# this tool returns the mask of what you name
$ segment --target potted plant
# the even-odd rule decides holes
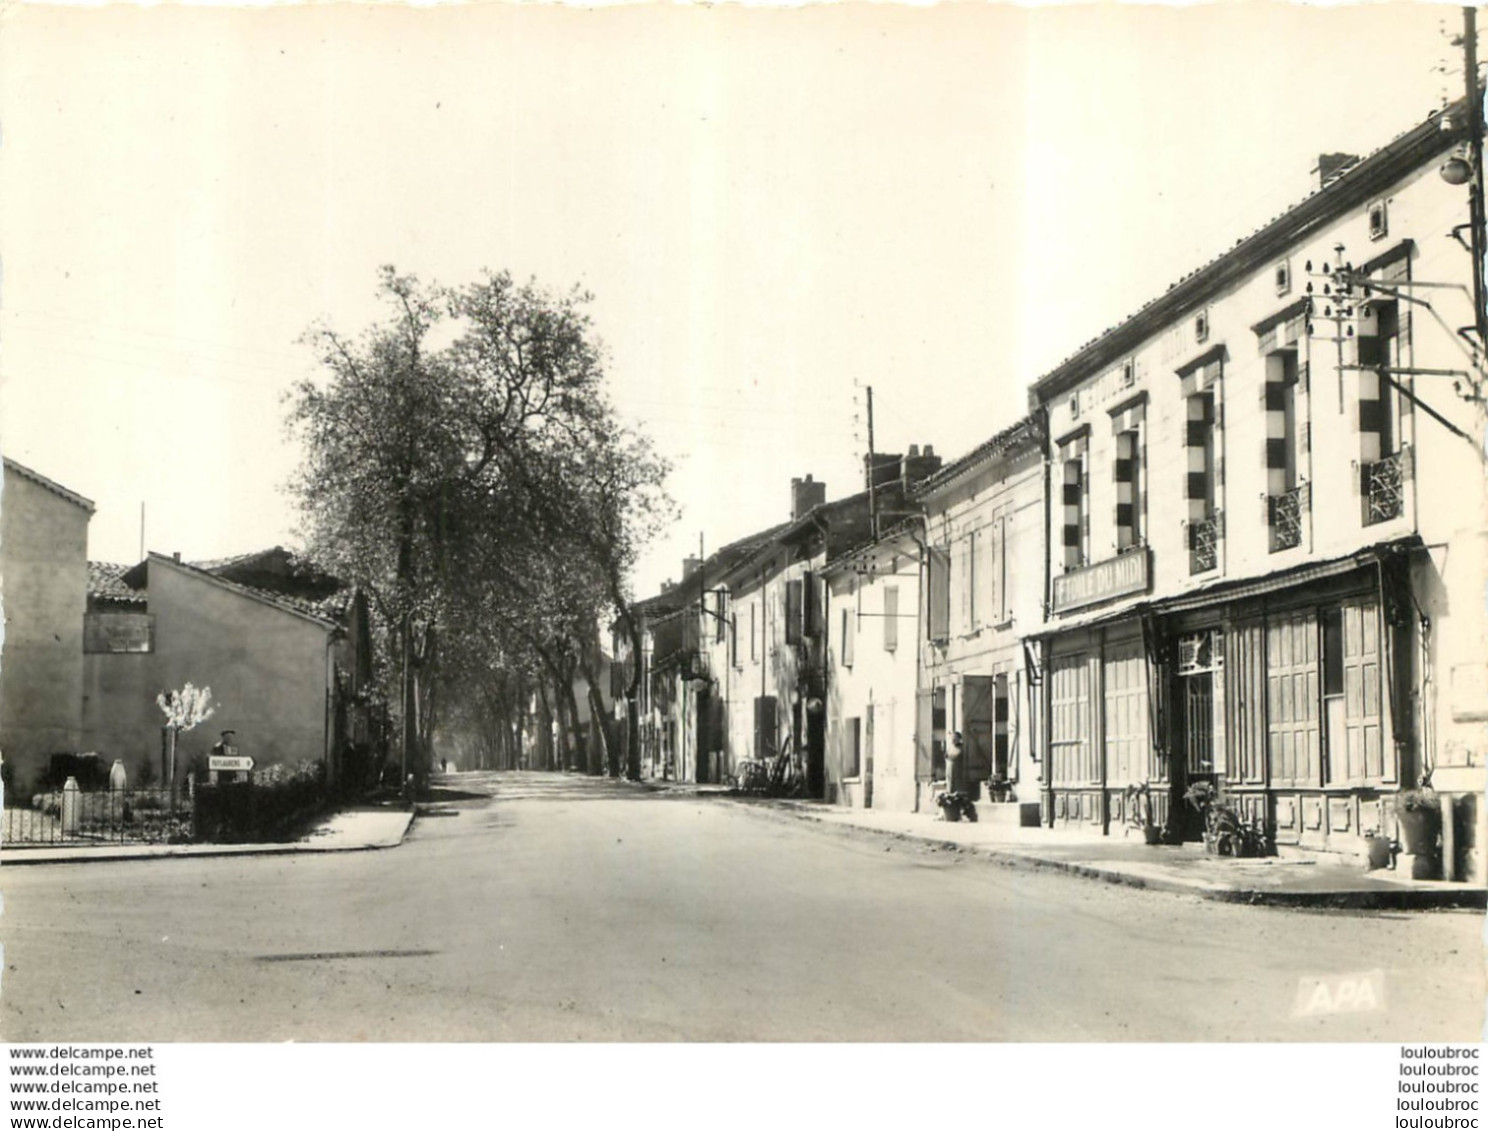
[[[1404,852],[1414,856],[1435,856],[1441,821],[1440,799],[1435,790],[1427,787],[1403,791],[1397,795],[1395,809],[1400,828]]]
[[[1156,823],[1153,808],[1149,783],[1135,783],[1127,786],[1125,791],[1127,802],[1127,818],[1129,826],[1142,829],[1145,842],[1149,845],[1156,845],[1162,842],[1163,828]]]
[[[1202,781],[1193,784],[1185,793],[1185,800],[1199,812],[1204,822],[1204,839],[1206,850],[1212,854],[1239,857],[1266,855],[1270,847],[1266,830],[1260,821],[1247,821],[1236,808],[1224,803],[1216,786],[1212,782]]]

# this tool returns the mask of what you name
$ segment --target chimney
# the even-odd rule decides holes
[[[669,578],[661,583],[660,592],[664,594],[670,593],[675,587],[673,583]]]
[[[1326,188],[1359,162],[1359,156],[1345,153],[1328,153],[1319,155],[1317,166],[1313,171],[1319,175],[1319,187]]]
[[[181,561],[181,555],[180,551],[174,551],[172,556],[175,563],[179,564]]]
[[[872,463],[870,467],[870,457],[864,456],[865,478],[864,487],[882,488],[897,480],[900,472],[901,453],[875,453],[872,457]]]
[[[792,478],[791,483],[792,501],[791,518],[793,522],[799,519],[813,507],[824,503],[826,499],[826,485],[822,482],[815,482],[809,473],[804,479]]]
[[[695,556],[688,556],[683,559],[682,576],[682,580],[685,581],[698,572],[702,564],[702,559]]]
[[[906,487],[912,486],[938,471],[942,465],[942,459],[934,453],[933,447],[927,444],[921,449],[916,445],[911,445],[908,454],[902,462],[901,476]]]

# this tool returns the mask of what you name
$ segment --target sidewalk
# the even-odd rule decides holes
[[[334,813],[301,839],[293,842],[256,844],[115,844],[91,846],[5,846],[0,852],[0,869],[23,865],[186,857],[214,857],[360,851],[394,847],[401,844],[415,816],[414,812],[396,807],[358,806]]]
[[[1322,853],[1300,853],[1257,859],[1238,859],[1208,855],[1201,844],[1150,847],[1139,839],[1117,834],[1107,837],[1036,827],[1021,827],[985,820],[990,805],[978,806],[985,819],[977,823],[938,821],[928,814],[855,809],[817,802],[738,795],[722,788],[648,782],[659,790],[688,792],[745,806],[775,811],[786,817],[982,857],[1007,865],[1056,871],[1101,881],[1195,896],[1207,900],[1253,904],[1367,909],[1488,907],[1488,891],[1468,884],[1412,880],[1393,871],[1366,871],[1362,865]]]

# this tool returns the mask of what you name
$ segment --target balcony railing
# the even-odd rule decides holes
[[[1191,574],[1198,574],[1217,568],[1218,562],[1219,544],[1224,532],[1223,511],[1217,511],[1206,519],[1190,522],[1189,529],[1190,567]]]
[[[1271,552],[1278,552],[1298,546],[1302,540],[1302,513],[1308,502],[1308,488],[1306,484],[1300,484],[1287,492],[1269,497],[1269,525],[1271,533]]]
[[[1410,473],[1408,449],[1403,450],[1378,461],[1362,464],[1362,490],[1364,506],[1364,525],[1371,525],[1400,517],[1404,510],[1404,484]]]

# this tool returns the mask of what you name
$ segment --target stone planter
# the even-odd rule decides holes
[[[1400,826],[1403,852],[1415,856],[1434,856],[1437,849],[1437,839],[1440,832],[1440,810],[1417,807],[1411,809],[1397,808],[1396,816]]]

